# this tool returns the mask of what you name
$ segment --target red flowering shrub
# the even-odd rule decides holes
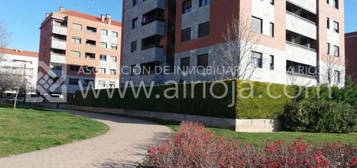
[[[322,146],[314,146],[304,143],[302,139],[298,139],[292,143],[288,143],[279,141],[269,144],[262,150],[258,150],[251,145],[244,143],[240,143],[231,139],[218,136],[206,129],[202,124],[189,122],[184,122],[178,131],[167,139],[163,141],[158,145],[153,147],[148,150],[148,162],[150,166],[161,168],[245,168],[249,167],[264,168],[278,168],[282,167],[293,168],[314,168],[357,167],[357,144],[348,144],[340,145],[336,143],[326,143]]]

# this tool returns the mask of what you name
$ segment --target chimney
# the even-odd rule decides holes
[[[59,7],[59,12],[62,12],[66,9],[62,6]]]
[[[101,22],[104,22],[106,18],[107,17],[103,14],[101,14],[100,19],[101,17]]]
[[[112,19],[111,20],[111,15],[107,14],[106,13],[106,18],[107,20],[109,25],[111,25]]]

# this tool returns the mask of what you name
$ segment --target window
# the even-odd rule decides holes
[[[327,29],[330,29],[330,18],[327,18]]]
[[[333,30],[337,33],[339,33],[339,23],[335,21],[333,23]]]
[[[330,55],[331,53],[331,44],[329,43],[327,43],[327,54]]]
[[[201,54],[203,55],[198,55],[197,58],[197,65],[199,68],[204,67],[205,69],[208,65],[208,54]]]
[[[288,60],[287,59],[286,66],[286,70],[288,74],[297,75],[304,75],[311,76],[315,77],[316,75],[316,67],[309,65],[299,63]]]
[[[341,82],[341,72],[337,70],[335,70],[334,73],[335,83],[338,84]]]
[[[78,72],[80,70],[80,66],[70,65],[70,70],[76,72]]]
[[[118,37],[118,32],[112,31],[111,33],[112,37]]]
[[[208,36],[209,34],[209,22],[207,22],[205,23],[199,24],[198,27],[198,35],[199,39],[201,37]]]
[[[54,65],[52,69],[53,70],[62,70],[62,66],[60,65]]]
[[[275,32],[273,31],[275,31],[274,28],[274,23],[270,23],[270,27],[269,34],[271,37],[274,37]]]
[[[107,43],[105,42],[101,42],[101,47],[103,48],[107,48]]]
[[[67,25],[66,21],[62,20],[54,20],[53,25],[56,26],[62,27],[66,27]]]
[[[211,0],[199,0],[199,7],[201,7],[209,5]]]
[[[138,4],[138,0],[132,0],[133,4],[133,6],[136,6]]]
[[[111,46],[112,51],[113,50],[117,50],[118,48],[117,44],[112,43]]]
[[[78,85],[79,83],[79,79],[71,78],[69,80],[69,84],[72,85]]]
[[[84,85],[85,86],[89,86],[94,87],[94,80],[85,80]]]
[[[138,18],[134,18],[132,21],[132,29],[134,29],[138,28]]]
[[[75,44],[81,44],[81,38],[79,37],[72,37],[72,42]]]
[[[100,68],[100,73],[102,74],[106,74],[106,68]]]
[[[288,43],[301,47],[307,49],[315,51],[316,49],[316,40],[310,38],[296,33],[288,30],[286,32],[286,39]]]
[[[192,0],[185,0],[183,3],[183,14],[191,12],[192,8]]]
[[[100,55],[100,61],[107,61],[107,56],[105,55]]]
[[[71,52],[71,56],[75,58],[80,58],[81,53],[79,52],[81,51],[76,51],[72,50]]]
[[[333,54],[334,56],[339,57],[340,55],[340,50],[339,46],[334,45],[333,49],[334,47]]]
[[[274,70],[275,68],[275,64],[274,55],[270,55],[270,70]]]
[[[93,53],[85,53],[85,58],[88,59],[95,59],[95,54]]]
[[[106,82],[104,81],[98,81],[99,86],[103,88],[106,87]]]
[[[187,71],[190,66],[190,57],[185,57],[187,58],[181,58],[181,70],[185,72]]]
[[[142,40],[141,45],[141,49],[143,50],[155,47],[162,47],[160,46],[161,36],[157,35],[154,36],[151,36],[146,38]]]
[[[262,34],[263,32],[263,20],[259,18],[255,17],[253,17],[252,20],[252,28],[254,32]]]
[[[182,42],[187,41],[191,40],[191,28],[185,28],[187,29],[183,29],[181,33],[181,40],[184,41]]]
[[[135,52],[137,49],[137,41],[132,41],[131,44],[131,52]]]
[[[262,68],[262,53],[257,52],[253,51],[252,54],[252,66],[255,68]]]
[[[339,1],[337,0],[332,0],[332,6],[334,6],[337,10],[339,7]]]
[[[110,61],[113,62],[117,62],[117,57],[115,56],[110,56]]]
[[[86,45],[90,47],[95,47],[96,45],[96,41],[92,40],[86,40]]]
[[[87,26],[87,32],[92,33],[96,33],[97,31],[98,30],[94,27]]]
[[[109,87],[111,88],[115,88],[115,84],[116,86],[115,82],[109,82]]]
[[[317,18],[316,14],[313,13],[301,7],[294,4],[295,3],[290,3],[288,0],[286,3],[286,9],[288,14],[290,14],[306,19],[307,21],[311,21],[311,22],[315,23],[317,22]]]
[[[80,30],[81,32],[82,28],[82,25],[81,24],[73,23],[72,26],[73,29],[76,30]]]
[[[112,75],[116,75],[116,70],[114,69],[110,69],[110,74]]]
[[[152,22],[158,20],[164,20],[164,10],[162,9],[157,8],[157,9],[152,10],[144,14],[142,18],[142,25],[144,25]]]
[[[101,31],[101,35],[104,36],[108,36],[108,30],[102,29]]]

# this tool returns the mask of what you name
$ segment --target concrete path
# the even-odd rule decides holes
[[[106,134],[90,139],[61,146],[19,155],[6,158],[0,158],[0,168],[126,168],[135,167],[135,165],[143,160],[149,146],[157,142],[161,138],[170,134],[170,129],[166,127],[144,121],[117,116],[111,115],[90,113],[68,110],[56,110],[84,116],[87,116],[96,120],[104,123],[110,127],[110,129]]]

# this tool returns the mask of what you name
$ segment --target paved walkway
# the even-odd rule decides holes
[[[135,167],[136,164],[144,159],[148,147],[164,136],[167,136],[170,132],[169,128],[144,121],[117,116],[103,114],[87,113],[69,110],[61,110],[59,111],[67,112],[78,115],[87,116],[104,123],[110,127],[110,130],[105,134],[94,138],[65,145],[15,156],[6,158],[0,158],[0,168],[126,168]]]

